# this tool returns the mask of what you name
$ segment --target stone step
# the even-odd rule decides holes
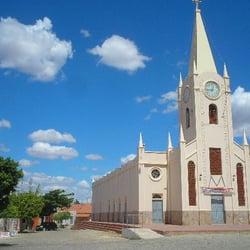
[[[150,229],[146,228],[126,228],[122,229],[122,235],[124,238],[131,239],[155,239],[164,237],[162,235],[155,232]]]
[[[90,221],[82,221],[74,225],[73,229],[77,230],[84,229],[88,229],[104,231],[115,231],[113,232],[121,233],[123,228],[128,227],[128,225],[119,223],[110,223]]]
[[[103,226],[97,225],[81,225],[81,227],[85,227],[98,228],[102,228],[106,229],[107,228],[118,229],[122,229],[122,227],[117,227],[106,225],[101,225]]]

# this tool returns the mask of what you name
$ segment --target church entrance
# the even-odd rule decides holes
[[[211,200],[212,218],[212,223],[215,224],[223,224],[225,223],[224,208],[224,199],[223,195],[213,195],[211,196]]]
[[[163,223],[163,201],[161,197],[162,196],[155,195],[153,196],[152,205],[152,223]]]

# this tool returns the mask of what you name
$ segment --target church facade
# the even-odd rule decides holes
[[[203,22],[200,10],[197,3],[195,14],[192,45],[190,55],[189,72],[185,79],[180,78],[178,89],[178,96],[180,124],[180,139],[178,148],[173,148],[170,135],[169,140],[168,150],[163,152],[146,151],[141,134],[136,158],[93,183],[92,192],[93,220],[102,221],[128,223],[165,223],[182,225],[229,224],[250,224],[250,148],[248,144],[246,133],[244,132],[242,146],[234,141],[232,120],[230,78],[225,65],[222,76],[218,73]]]

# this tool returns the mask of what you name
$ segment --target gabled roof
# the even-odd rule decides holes
[[[76,212],[76,216],[78,217],[82,217],[89,216],[91,214],[92,210],[92,205],[88,203],[84,203],[86,204],[74,204],[70,206],[72,207],[61,209],[64,211],[69,211],[67,212],[74,211]]]

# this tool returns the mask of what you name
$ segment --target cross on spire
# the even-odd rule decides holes
[[[192,0],[195,4],[196,6],[196,10],[199,10],[199,4],[203,1],[199,0]]]

